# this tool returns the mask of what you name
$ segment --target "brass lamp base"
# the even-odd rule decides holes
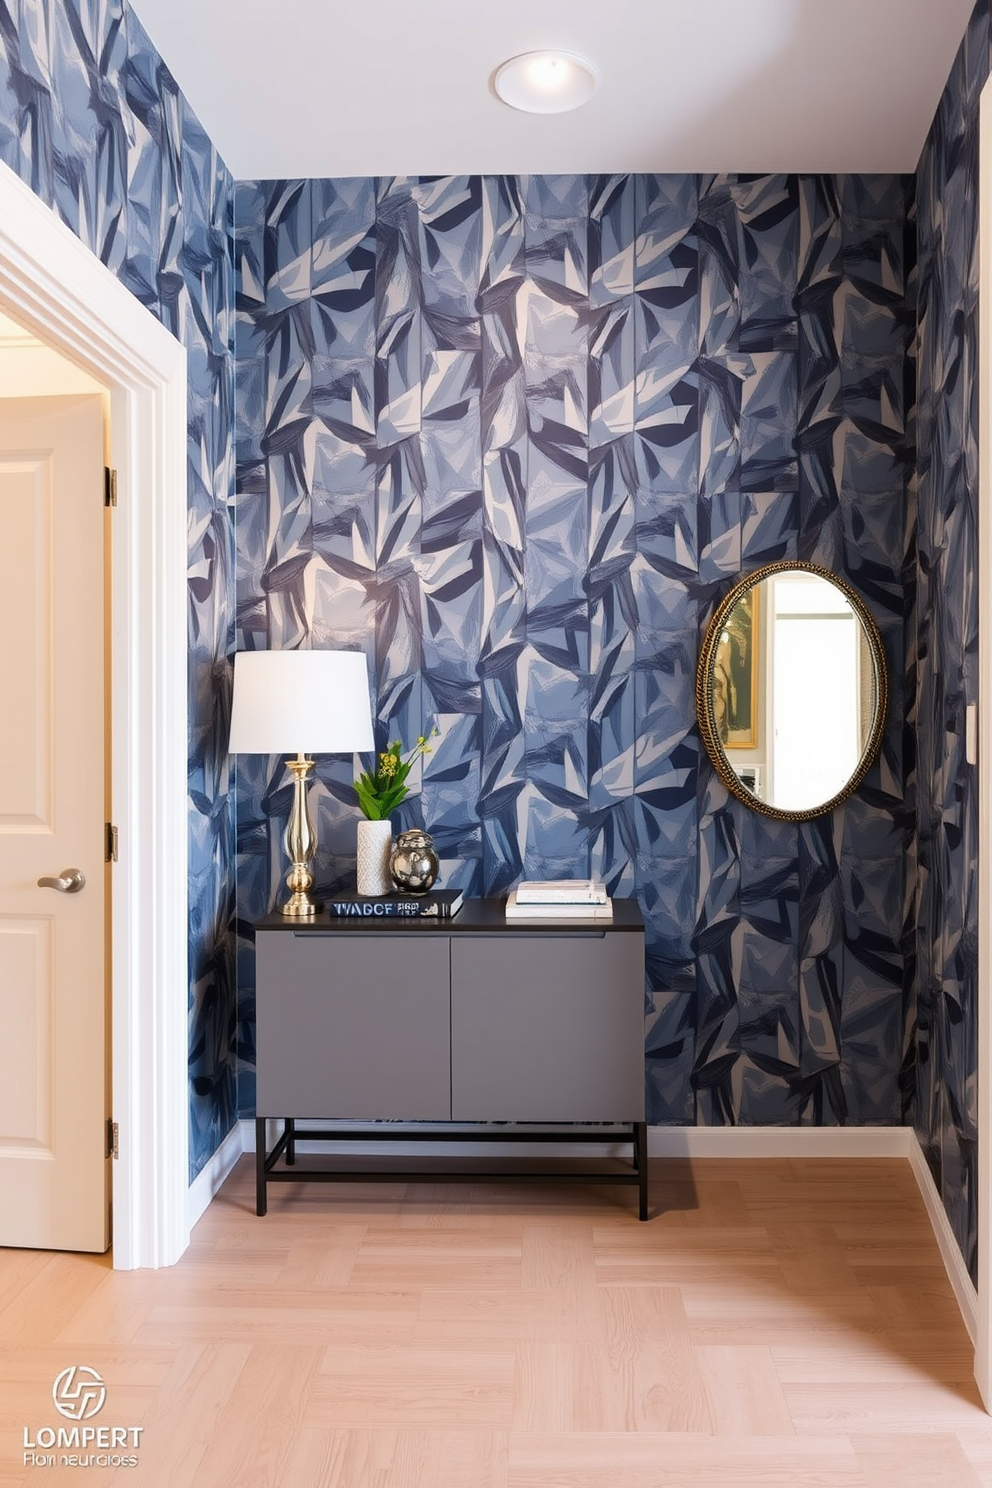
[[[296,758],[288,760],[287,765],[294,778],[293,804],[285,836],[285,848],[293,864],[285,880],[290,893],[290,899],[279,908],[283,915],[298,918],[310,918],[321,912],[325,905],[312,894],[315,879],[310,867],[315,855],[317,846],[316,832],[309,811],[307,797],[308,778],[314,767],[314,759],[299,753]]]
[[[324,910],[324,902],[315,898],[305,889],[293,891],[289,900],[280,907],[280,913],[287,916],[302,918],[315,916]],[[293,875],[287,875],[287,884],[291,879]],[[311,876],[311,886],[313,881]]]

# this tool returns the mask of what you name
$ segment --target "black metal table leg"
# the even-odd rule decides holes
[[[286,1118],[285,1123],[286,1145],[286,1161],[287,1165],[291,1166],[295,1165],[296,1160],[295,1143],[296,1138],[295,1127],[295,1118]]]
[[[266,1122],[265,1117],[256,1118],[256,1214],[259,1218],[267,1214],[266,1156]]]
[[[638,1178],[639,1220],[644,1221],[649,1218],[648,1183],[647,1123],[635,1123],[635,1149]]]

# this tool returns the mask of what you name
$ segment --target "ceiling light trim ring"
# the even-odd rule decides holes
[[[579,108],[590,100],[599,86],[600,77],[598,69],[587,59],[570,51],[549,49],[524,53],[508,59],[497,70],[494,80],[496,93],[505,104],[522,111],[543,114],[562,113]]]

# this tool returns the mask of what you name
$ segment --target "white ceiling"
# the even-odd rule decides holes
[[[975,0],[492,0],[246,0],[132,0],[133,7],[236,179],[404,174],[650,172],[912,172]],[[594,61],[603,76],[597,96],[575,114],[534,116],[516,112],[497,100],[491,79],[500,62],[523,51],[553,47],[578,52]]]

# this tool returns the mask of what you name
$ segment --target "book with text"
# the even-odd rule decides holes
[[[355,894],[326,896],[326,908],[331,917],[388,919],[393,918],[450,918],[457,914],[463,900],[463,891],[456,889],[434,890],[422,895],[396,893],[383,896],[366,896]]]

